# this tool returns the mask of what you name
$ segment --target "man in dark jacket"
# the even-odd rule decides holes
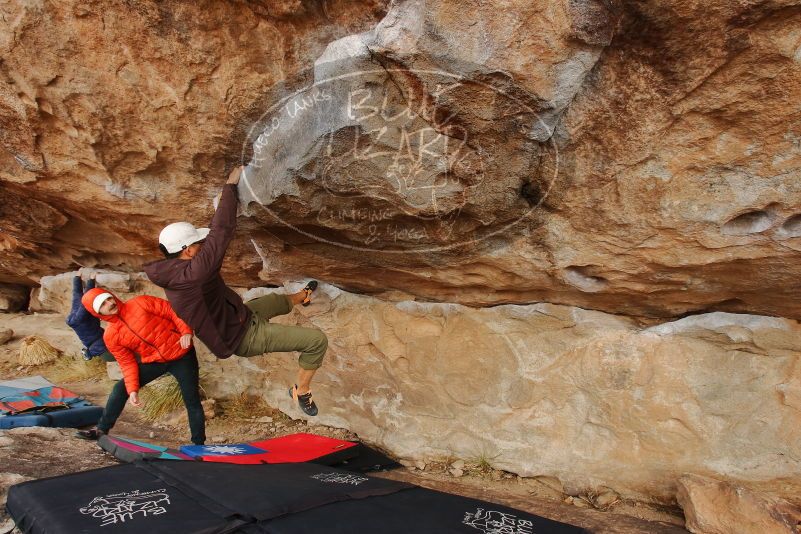
[[[103,340],[104,331],[100,324],[100,320],[87,311],[80,301],[85,293],[96,286],[96,274],[92,273],[84,290],[82,277],[78,275],[73,278],[73,286],[71,310],[65,321],[75,332],[84,346],[82,352],[86,360],[90,360],[94,357],[98,356],[106,362],[115,362],[113,355],[107,349]]]
[[[318,412],[310,390],[311,378],[321,365],[327,346],[327,338],[320,329],[281,325],[268,322],[270,318],[290,312],[295,304],[308,304],[311,292],[318,286],[315,281],[310,282],[303,291],[293,295],[270,294],[244,303],[239,295],[226,285],[220,273],[226,250],[234,235],[238,200],[237,187],[243,168],[238,166],[230,173],[209,228],[196,228],[188,222],[173,223],[164,228],[159,237],[159,246],[166,259],[145,265],[145,271],[151,281],[163,288],[170,303],[180,318],[186,322],[209,349],[220,359],[234,355],[246,357],[272,352],[300,351],[297,383],[288,391],[307,415],[315,416]]]

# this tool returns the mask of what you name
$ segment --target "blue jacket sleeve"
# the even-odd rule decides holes
[[[77,314],[83,307],[81,300],[83,293],[83,288],[81,276],[73,276],[73,285],[71,309],[66,321],[71,326],[77,319]]]

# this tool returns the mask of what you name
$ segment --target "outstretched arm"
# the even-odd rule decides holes
[[[243,167],[239,166],[232,170],[222,192],[220,200],[210,225],[210,232],[196,256],[190,260],[190,264],[187,273],[190,279],[197,281],[203,281],[217,275],[222,265],[227,248],[233,237],[236,226],[236,216],[238,201],[237,186]]]
[[[73,276],[73,282],[72,301],[70,315],[74,315],[77,311],[83,307],[81,300],[83,293],[83,287],[81,275]]]

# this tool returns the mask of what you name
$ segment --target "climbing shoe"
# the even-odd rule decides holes
[[[76,437],[87,440],[97,440],[102,435],[106,433],[96,428],[93,428],[88,430],[81,430],[76,432],[75,435]]]
[[[297,384],[293,387],[289,388],[288,392],[290,396],[297,401],[302,411],[309,416],[315,416],[318,414],[318,410],[313,400],[311,391],[300,396],[297,391]]]
[[[312,280],[305,286],[303,290],[306,294],[302,302],[302,306],[307,306],[312,303],[310,297],[312,292],[317,288],[318,284],[317,280]]]

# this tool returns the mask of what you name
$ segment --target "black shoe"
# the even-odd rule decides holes
[[[310,416],[315,416],[318,414],[318,410],[313,400],[311,390],[307,394],[299,395],[297,392],[297,384],[293,387],[289,388],[288,393],[294,399],[296,399],[302,411]]]
[[[75,434],[76,437],[87,440],[91,440],[93,441],[99,439],[99,437],[106,433],[96,428],[91,428],[93,429],[77,431]]]
[[[302,302],[302,306],[308,306],[311,302],[310,296],[313,291],[317,288],[318,284],[317,280],[312,280],[302,289],[307,293]]]

